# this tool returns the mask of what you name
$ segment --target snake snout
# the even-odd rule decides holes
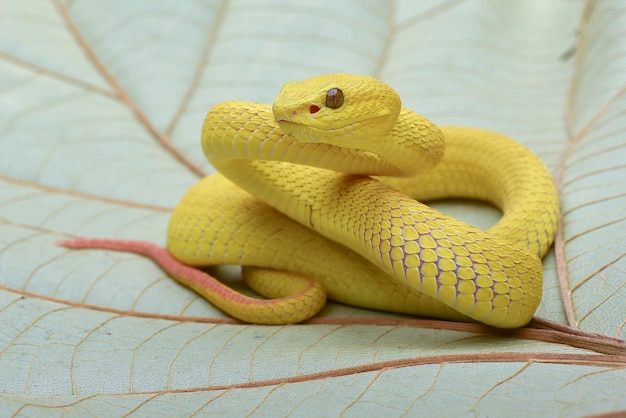
[[[286,109],[282,107],[278,107],[275,105],[272,106],[272,111],[274,118],[275,122],[290,122],[291,120],[287,113]]]

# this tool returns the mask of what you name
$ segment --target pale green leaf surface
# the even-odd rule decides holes
[[[174,1],[0,0],[0,390],[1,416],[237,415],[274,416],[395,416],[406,415],[485,416],[489,415],[572,416],[626,410],[626,360],[566,345],[498,335],[426,322],[405,323],[399,316],[329,303],[320,316],[328,323],[280,327],[261,327],[223,322],[224,314],[169,278],[151,262],[135,255],[103,251],[71,251],[54,245],[57,240],[70,237],[111,237],[144,239],[163,245],[170,211],[201,171],[212,172],[199,147],[199,130],[205,114],[214,103],[231,99],[270,102],[285,81],[333,71],[379,76],[399,91],[405,105],[440,123],[490,128],[519,139],[544,159],[561,189],[563,220],[556,248],[544,258],[544,296],[536,316],[585,330],[624,339],[626,320],[626,73],[626,7],[621,1],[330,1]],[[436,208],[486,228],[498,218],[498,212],[479,203],[435,202]],[[220,274],[238,288],[237,273],[226,269]]]

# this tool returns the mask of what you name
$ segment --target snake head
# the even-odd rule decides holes
[[[372,77],[337,74],[318,76],[301,82],[292,81],[285,84],[276,98],[272,108],[275,120],[286,134],[299,141],[328,143],[349,148],[359,148],[363,146],[363,141],[369,138],[385,136],[389,134],[398,116],[402,104],[397,93],[387,85]]]

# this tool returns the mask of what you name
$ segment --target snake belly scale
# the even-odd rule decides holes
[[[228,313],[245,321],[260,323],[296,323],[314,315],[323,306],[325,292],[332,300],[368,308],[450,319],[476,321],[507,329],[525,325],[532,317],[541,299],[543,273],[541,259],[553,242],[558,216],[558,197],[550,174],[540,159],[522,145],[502,135],[481,129],[436,126],[425,118],[401,106],[399,95],[389,86],[371,77],[335,74],[285,84],[272,106],[246,102],[223,102],[210,109],[202,128],[202,150],[220,174],[205,177],[190,189],[172,213],[168,232],[167,251],[179,264],[198,267],[220,264],[242,264],[249,285],[274,301],[254,303],[211,291],[182,273],[171,272],[178,281],[197,290]],[[486,232],[441,213],[417,201],[445,198],[468,198],[490,201],[503,212],[501,220]],[[104,241],[77,240],[67,246],[113,248]],[[115,249],[139,251],[134,244],[119,244]]]

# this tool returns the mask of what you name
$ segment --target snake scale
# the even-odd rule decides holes
[[[366,308],[449,319],[479,322],[508,329],[524,325],[531,319],[541,299],[543,273],[541,260],[554,240],[559,208],[557,193],[551,176],[542,161],[524,146],[496,132],[464,127],[437,127],[427,119],[403,107],[397,92],[381,81],[365,76],[333,74],[285,84],[272,105],[235,101],[219,103],[208,112],[202,128],[202,148],[209,161],[221,174],[206,177],[190,188],[171,215],[165,250],[145,242],[101,239],[64,241],[60,244],[76,248],[103,248],[141,252],[151,257],[181,283],[199,292],[220,309],[243,321],[264,324],[296,323],[312,317],[324,306],[326,295],[336,301]],[[489,201],[502,211],[501,220],[486,232],[437,211],[419,202],[445,198],[465,198]],[[196,268],[222,264],[241,264],[246,282],[266,299],[255,299],[238,294]]]

